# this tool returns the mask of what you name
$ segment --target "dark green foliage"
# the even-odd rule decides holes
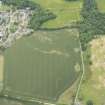
[[[35,9],[39,7],[39,5],[31,1],[27,0],[2,0],[3,4],[11,6],[10,5],[17,7],[18,9],[22,9],[25,8],[30,7],[30,9]]]
[[[80,36],[80,40],[82,45],[82,49],[85,50],[86,50],[87,44],[87,43],[93,39],[93,37],[94,39],[96,35],[103,34],[105,33],[105,14],[100,13],[98,10],[97,5],[95,1],[96,0],[84,0],[83,8],[81,12],[82,18],[83,16],[83,20],[84,21],[80,22],[79,28]]]
[[[97,6],[97,2],[96,4],[95,0],[84,0],[83,7],[82,12],[81,10],[81,15],[85,18],[90,15],[90,13],[96,12],[98,10]]]
[[[39,10],[38,12],[33,13],[33,14],[30,20],[29,27],[30,28],[34,29],[35,30],[39,28],[43,23],[51,19],[53,19],[57,17],[52,13],[48,11],[43,10]]]
[[[88,100],[86,104],[87,105],[94,105],[92,100]]]

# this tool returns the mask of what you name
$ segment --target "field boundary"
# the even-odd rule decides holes
[[[76,105],[77,102],[78,104],[78,97],[82,83],[84,78],[85,72],[85,67],[83,54],[81,43],[79,38],[79,41],[81,53],[82,66],[82,70],[83,68],[82,73],[80,80],[77,90],[74,101],[74,105]]]

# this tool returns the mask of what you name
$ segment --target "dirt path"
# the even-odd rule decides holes
[[[74,102],[74,104],[78,104],[78,98],[81,86],[84,78],[85,72],[85,67],[83,54],[82,48],[80,40],[79,41],[81,53],[82,66],[82,73],[78,87],[75,97]]]
[[[3,79],[3,68],[4,62],[4,58],[1,54],[0,56],[0,81],[4,80]]]

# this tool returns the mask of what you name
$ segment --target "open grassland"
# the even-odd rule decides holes
[[[103,12],[105,12],[105,0],[96,0],[100,11]]]
[[[3,11],[10,10],[10,7],[5,5],[0,5],[0,11]]]
[[[44,99],[54,101],[68,88],[77,80],[79,75],[81,71],[81,65],[80,48],[78,38],[78,33],[76,30],[64,29],[66,30],[54,31],[36,31],[32,36],[26,37],[23,38],[18,40],[15,45],[10,48],[6,50],[5,55],[4,53],[5,59],[4,69],[5,71],[5,83],[4,94],[9,94],[7,95],[14,96],[27,97],[32,99],[33,98]]]
[[[102,37],[98,39],[94,39],[91,43],[90,52],[91,50],[91,57],[92,65],[90,65],[91,72],[91,76],[85,80],[85,81],[82,85],[82,87],[80,93],[80,98],[84,103],[84,105],[86,105],[86,103],[88,100],[92,100],[94,104],[95,105],[101,105],[105,104],[105,99],[104,101],[105,97],[105,45],[104,47],[105,41],[105,37]]]
[[[41,5],[43,8],[48,9],[54,13],[57,17],[56,19],[52,20],[49,21],[45,23],[42,27],[50,28],[54,28],[66,26],[71,24],[71,22],[75,22],[81,19],[80,15],[80,11],[82,6],[82,0],[78,1],[70,2],[68,2],[64,0],[31,0]]]

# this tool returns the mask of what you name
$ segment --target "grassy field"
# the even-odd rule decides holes
[[[31,36],[27,37],[25,37],[17,41],[16,44],[6,51],[4,55],[5,57],[5,62],[4,67],[5,73],[5,83],[4,94],[6,94],[14,96],[21,96],[28,97],[32,98],[32,97],[41,99],[54,100],[55,100],[68,88],[77,80],[81,70],[81,62],[79,44],[78,37],[78,33],[76,30],[64,29],[66,30],[54,31],[42,31],[44,32],[39,31],[35,32],[36,33]]]
[[[104,50],[105,37],[101,37],[101,38],[93,40],[91,43],[90,52],[91,50],[91,57],[92,65],[90,65],[91,72],[91,76],[85,80],[85,81],[82,85],[82,87],[80,93],[80,100],[81,98],[84,104],[85,105],[87,104],[85,103],[89,100],[92,100],[94,104],[95,105],[103,105],[105,103],[104,98],[105,100],[105,48]]]
[[[53,28],[61,27],[63,26],[70,25],[72,21],[73,22],[80,20],[81,16],[80,18],[80,12],[82,5],[82,0],[73,2],[68,2],[64,0],[43,0],[45,1],[41,0],[31,0],[41,5],[43,8],[48,9],[54,13],[57,17],[56,19],[52,20],[49,21],[45,23],[42,27]]]
[[[101,12],[105,12],[105,0],[96,0],[99,8]]]
[[[10,10],[10,7],[5,5],[1,5],[0,7],[0,11],[3,11]]]

